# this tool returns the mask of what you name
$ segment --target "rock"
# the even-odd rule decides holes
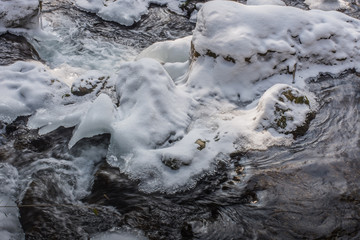
[[[27,41],[25,37],[13,35],[14,34],[12,34],[7,33],[0,36],[0,65],[8,65],[13,63],[17,61],[34,60],[40,60],[39,54],[37,52],[31,44]]]
[[[267,90],[260,100],[256,110],[260,113],[257,120],[260,127],[267,130],[271,128],[275,129],[277,132],[287,134],[293,134],[294,138],[305,133],[309,126],[310,121],[314,118],[315,114],[312,108],[311,108],[309,99],[304,93],[297,89],[288,85],[282,84],[278,84]]]
[[[83,96],[87,94],[91,93],[97,89],[97,93],[101,88],[103,88],[106,83],[106,81],[111,77],[107,76],[99,76],[95,74],[88,74],[85,76],[83,76],[74,81],[71,88],[71,93],[74,95],[79,96]]]
[[[0,0],[0,6],[1,4],[0,13],[0,27],[11,28],[27,28],[38,23],[38,16],[40,8],[40,0]]]

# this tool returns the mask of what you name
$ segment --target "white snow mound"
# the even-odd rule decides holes
[[[255,95],[250,92],[254,83],[279,73],[288,74],[289,81],[294,80],[295,74],[302,70],[314,69],[318,66],[329,66],[335,69],[336,66],[349,66],[360,60],[358,52],[360,45],[360,21],[338,12],[325,12],[317,10],[306,11],[292,7],[280,6],[249,6],[230,1],[212,1],[204,4],[198,15],[198,19],[192,42],[192,58],[195,62],[191,69],[188,84],[196,88],[206,88],[221,95],[232,99],[253,100]]]

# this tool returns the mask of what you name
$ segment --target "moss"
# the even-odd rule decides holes
[[[191,42],[191,60],[194,61],[200,56],[200,52],[199,54],[195,49],[193,42]]]
[[[294,131],[293,131],[289,133],[293,134],[293,138],[296,139],[297,137],[305,135],[310,126],[311,121],[315,118],[316,115],[315,112],[311,112],[307,114],[306,117],[305,123],[302,125],[297,127]],[[288,134],[287,132],[286,134]]]
[[[227,57],[223,57],[225,61],[231,62],[234,63],[236,62],[235,59],[230,56],[225,56]]]
[[[172,170],[176,170],[180,169],[181,166],[185,166],[189,165],[189,163],[181,161],[181,160],[174,158],[164,158],[160,161],[162,161],[164,165],[172,169]]]
[[[219,56],[218,55],[210,50],[207,50],[206,54],[204,55],[211,57],[215,59]]]
[[[286,129],[287,123],[287,118],[285,116],[281,116],[281,118],[276,121],[277,126],[284,129],[285,127]]]
[[[287,91],[282,92],[282,96],[283,94],[288,100],[297,104],[304,104],[309,105],[309,101],[307,97],[305,96],[300,96],[298,97],[294,96],[294,95],[291,90],[287,90]],[[283,102],[283,100],[280,96],[279,99],[279,100]]]
[[[206,142],[200,139],[199,139],[195,141],[196,145],[197,143],[198,145],[197,149],[200,151],[204,149],[206,146]]]

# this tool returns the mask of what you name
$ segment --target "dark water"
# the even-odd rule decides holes
[[[289,147],[274,147],[264,151],[248,152],[229,161],[219,163],[216,173],[199,181],[195,188],[172,195],[158,193],[148,194],[138,191],[137,182],[130,180],[117,169],[111,167],[104,161],[110,136],[105,135],[83,140],[70,151],[66,147],[74,129],[61,128],[44,136],[39,136],[36,131],[26,129],[27,117],[20,117],[13,124],[0,126],[4,130],[0,140],[0,162],[13,165],[28,185],[21,195],[20,220],[27,239],[87,239],[94,234],[115,227],[141,230],[148,239],[360,239],[360,78],[356,72],[350,70],[338,76],[323,74],[308,80],[309,87],[317,97],[319,109],[306,134],[298,139]],[[78,22],[79,33],[89,32],[94,36],[117,41],[123,44],[133,45],[141,49],[156,41],[190,35],[194,25],[185,18],[173,14],[165,8],[152,7],[149,14],[133,27],[126,28],[114,23],[103,21],[94,15],[80,11],[65,1],[55,1],[44,7],[44,14],[63,14],[82,21]],[[88,159],[87,171],[83,173],[76,162]],[[92,176],[82,183],[81,176],[86,174]],[[97,154],[90,154],[95,146]],[[89,191],[82,193],[82,188]]]

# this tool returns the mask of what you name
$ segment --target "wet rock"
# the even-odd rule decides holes
[[[41,59],[40,58],[37,52],[31,44],[27,41],[25,37],[21,36],[17,36],[9,33],[5,33],[7,34],[0,35],[0,65],[9,65],[17,61],[35,60],[39,61]]]
[[[79,96],[83,96],[90,93],[94,92],[95,90],[99,91],[102,87],[103,88],[106,83],[106,81],[111,77],[107,76],[97,76],[95,75],[97,74],[93,75],[84,76],[84,78],[80,78],[74,81],[74,82],[71,88],[71,93],[74,95]]]

